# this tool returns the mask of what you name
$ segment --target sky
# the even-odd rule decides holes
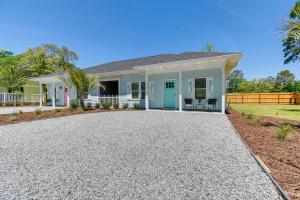
[[[23,52],[27,49],[45,43],[53,43],[59,46],[63,45],[76,52],[79,56],[78,67],[82,68],[113,61],[167,53],[179,53],[187,51],[201,51],[206,43],[213,43],[217,52],[243,52],[243,57],[237,68],[243,71],[247,79],[260,78],[276,75],[279,71],[287,69],[294,73],[297,79],[300,79],[300,63],[284,65],[284,61],[281,42],[282,36],[278,31],[282,20],[287,19],[289,11],[296,1],[288,0],[176,0],[71,0],[18,0],[0,0],[0,47],[18,54]]]

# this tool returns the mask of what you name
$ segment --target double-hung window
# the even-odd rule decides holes
[[[140,95],[139,90],[140,92],[139,82],[133,82],[132,81],[131,86],[132,99],[140,99]]]
[[[196,78],[195,81],[195,99],[199,100],[200,101],[204,99],[206,99],[206,78]]]

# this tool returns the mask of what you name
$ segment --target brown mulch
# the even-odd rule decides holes
[[[289,194],[292,199],[300,200],[300,121],[289,120],[270,117],[261,116],[261,125],[251,125],[250,120],[243,116],[238,111],[231,110],[228,116],[237,131],[256,155],[262,160],[271,171],[271,173],[274,178]],[[291,124],[294,128],[293,135],[290,140],[282,141],[277,138],[277,127],[283,124]]]
[[[124,109],[110,110],[98,109],[94,109],[82,111],[78,109],[77,110],[67,109],[61,109],[59,113],[55,110],[43,111],[40,115],[35,112],[25,112],[14,116],[13,114],[6,114],[0,115],[0,126],[3,125],[12,124],[21,122],[39,120],[44,119],[55,118],[73,115],[81,114],[94,113],[101,112],[120,111],[124,111]],[[129,111],[133,109],[131,109],[126,109],[126,111]],[[15,119],[12,118],[16,117],[15,118]]]

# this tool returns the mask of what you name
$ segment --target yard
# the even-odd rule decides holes
[[[268,116],[293,120],[299,120],[300,122],[300,105],[275,105],[255,104],[231,104],[230,106],[235,110],[246,113],[251,113],[255,115],[262,116]]]
[[[94,113],[57,118],[0,126],[0,153],[1,157],[0,168],[0,199],[271,199],[282,199],[268,176],[260,167],[235,132],[226,116],[221,114],[199,113],[185,113],[165,111],[132,111],[130,112],[110,112]]]

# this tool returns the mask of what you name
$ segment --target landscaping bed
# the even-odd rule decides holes
[[[259,117],[258,123],[255,123],[239,112],[234,110],[230,110],[230,114],[228,116],[235,128],[251,149],[264,163],[270,170],[272,175],[278,182],[289,194],[292,199],[300,200],[300,121],[283,119],[271,117]],[[291,138],[286,140],[280,140],[277,136],[278,127],[285,124],[288,124],[293,127]]]
[[[34,112],[30,112],[7,114],[0,115],[0,125],[4,125],[16,123],[21,122],[38,120],[43,119],[54,118],[79,114],[92,113],[100,112],[121,111],[127,111],[134,110],[129,108],[127,109],[85,109],[87,110],[81,109],[69,109],[65,108],[67,109],[58,109],[46,111],[42,111],[38,109]]]

